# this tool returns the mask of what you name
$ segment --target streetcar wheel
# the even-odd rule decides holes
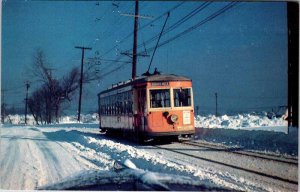
[[[102,133],[104,133],[108,131],[105,129],[100,128],[99,132]]]
[[[188,141],[192,140],[192,136],[194,135],[188,134],[187,135],[183,135],[179,136],[179,141]]]

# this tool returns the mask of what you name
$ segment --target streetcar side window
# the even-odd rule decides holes
[[[100,114],[103,115],[125,115],[132,114],[132,100],[131,91],[129,91],[125,92],[119,93],[115,95],[111,95],[104,97],[100,98]]]
[[[150,107],[153,108],[161,108],[170,107],[170,90],[168,89],[159,89],[155,90],[150,90]]]
[[[176,107],[180,107],[191,106],[191,89],[189,88],[182,88],[178,89],[174,89],[173,91],[174,95],[174,106]]]
[[[106,97],[100,98],[99,96],[100,102],[100,114],[103,115],[107,115],[108,113],[108,98]]]

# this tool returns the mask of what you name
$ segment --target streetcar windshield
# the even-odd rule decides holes
[[[170,107],[170,90],[168,89],[160,89],[156,90],[150,90],[150,107],[153,108],[161,108]]]
[[[174,95],[174,106],[176,107],[180,107],[191,106],[191,89],[189,88],[182,88],[178,89],[174,89],[173,91]]]

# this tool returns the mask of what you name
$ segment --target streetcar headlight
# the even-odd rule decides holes
[[[173,123],[177,122],[178,120],[178,116],[173,114],[173,116],[172,114],[170,118]]]

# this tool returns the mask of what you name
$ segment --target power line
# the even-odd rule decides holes
[[[182,2],[178,4],[170,9],[166,12],[157,17],[157,18],[138,28],[137,31],[139,31],[150,25],[156,21],[163,17],[163,16],[168,14],[168,12],[173,11],[179,7],[186,2]],[[122,43],[130,37],[133,33],[132,31],[131,33],[121,40],[119,43],[120,44]],[[117,45],[116,45],[110,49],[103,54],[102,56],[104,56],[119,46]],[[120,58],[120,55],[116,61],[114,62],[118,62],[120,60],[122,56]],[[120,66],[116,68],[118,68],[118,69],[122,67]],[[117,70],[113,70],[111,71],[115,71]],[[108,72],[109,74],[112,72]],[[112,63],[111,61],[110,65]],[[130,51],[132,50],[131,48]]]
[[[124,55],[120,55],[115,59],[116,60],[108,63],[111,65],[109,65],[102,70],[103,71],[107,70],[114,66],[114,65],[111,64],[115,64],[119,62],[123,56]],[[132,61],[128,62],[131,63],[131,62]],[[125,62],[124,64],[126,64]]]
[[[157,46],[159,47],[163,46],[177,39],[182,36],[187,34],[201,26],[206,23],[217,17],[233,7],[240,2],[232,2],[217,11],[209,16],[207,17],[203,20],[199,22],[195,25],[178,34],[167,40],[166,40]],[[147,50],[150,51],[154,50],[154,47],[153,47],[149,49]]]
[[[169,12],[173,11],[179,7],[186,2],[182,2],[178,4],[172,8],[162,14],[153,20],[144,25],[140,27],[139,26],[138,32],[142,30],[146,27],[152,24],[156,21],[160,19],[164,16],[168,14],[168,12]],[[132,32],[126,36],[121,40],[120,40],[119,44],[123,43],[126,40],[133,35],[133,32]],[[116,45],[110,49],[103,54],[102,56],[105,56],[106,55],[116,48],[119,45]]]
[[[111,13],[120,13],[123,11],[115,11],[114,8],[112,10],[109,4],[108,6],[109,6],[103,14],[97,21],[99,21],[103,22],[106,15],[108,15],[109,11],[113,12]],[[109,35],[102,39],[104,40],[108,39],[118,31],[119,30],[111,30],[107,28],[105,28],[106,30],[101,33],[106,34],[107,34]],[[124,21],[125,20],[120,21],[120,17],[118,17],[116,21],[113,23],[117,26],[120,26]],[[92,44],[96,44],[96,43],[99,38],[97,38],[93,40],[89,45],[90,47]],[[126,10],[129,10],[131,6],[127,6]],[[114,31],[112,35],[111,31]],[[115,18],[115,14],[113,15]],[[119,9],[119,6],[118,7]]]
[[[152,37],[149,42],[149,39],[146,43],[148,43],[154,40],[158,38],[164,34],[173,30],[178,27],[183,23],[194,16],[208,6],[211,2],[206,2],[202,4],[187,15],[181,19],[177,21],[177,22],[167,29],[167,32],[163,32],[163,33],[158,35],[153,38]],[[171,9],[171,11],[177,8],[183,4],[183,2],[182,2]],[[167,14],[167,15],[171,12],[167,12],[155,19],[157,20],[161,18],[163,16]],[[152,21],[142,27],[143,28],[153,23],[155,21]],[[138,47],[142,46],[140,45],[145,45],[145,43],[144,41],[143,43],[137,46]],[[125,52],[129,52],[134,49],[130,49]],[[125,39],[132,35],[130,35],[124,38]],[[142,29],[139,29],[136,31],[140,30]]]
[[[143,28],[149,25],[154,22],[154,21],[159,19],[163,16],[167,14],[168,16],[170,13],[171,12],[167,12],[161,15],[161,16],[157,18],[153,21],[150,22],[142,27]],[[177,8],[183,4],[185,2],[181,2],[183,3],[180,3],[171,9],[171,11]],[[133,63],[134,63],[137,61],[135,61],[137,54],[133,53]],[[135,35],[138,31],[139,30],[140,30],[142,29],[138,29],[134,30]],[[136,70],[134,66],[136,65],[133,64],[133,71],[135,71]],[[132,35],[130,34],[129,36],[125,37],[122,41]],[[129,51],[128,52],[135,49],[135,45],[133,48],[134,49],[129,49]],[[117,69],[119,69],[123,66],[120,66],[116,68]],[[113,70],[110,72],[109,73],[116,71],[115,69],[114,70]],[[132,73],[133,77],[135,76],[134,72]],[[203,3],[202,6],[204,5]],[[116,46],[113,48],[114,49]],[[136,18],[137,20],[137,17]]]
[[[189,27],[189,28],[167,40],[166,40],[158,45],[157,47],[160,47],[165,45],[177,39],[182,36],[187,34],[201,26],[206,23],[212,20],[230,9],[235,6],[235,5],[240,2],[230,2],[230,3],[220,9],[204,19],[199,22],[191,27]],[[122,67],[123,66],[120,66],[116,68],[107,73],[107,75],[112,73],[112,72],[116,71]],[[153,48],[148,49],[148,51],[152,51],[156,48],[155,47],[151,47]]]
[[[199,6],[195,9],[190,12],[182,18],[180,19],[175,23],[169,27],[163,32],[162,36],[170,32],[179,27],[179,26],[187,21],[207,7],[207,6],[211,4],[213,2],[205,2]],[[156,35],[146,41],[145,44],[149,44],[150,43],[158,38],[159,38],[159,34]],[[144,44],[141,44],[137,46],[140,47]]]
[[[129,63],[125,63],[125,64],[119,66],[114,69],[111,70],[101,75],[102,78],[111,74],[116,71],[117,71],[123,67],[127,64]]]
[[[112,30],[112,28],[106,28],[106,29],[103,33],[103,34],[107,33],[108,35],[109,36],[105,36],[104,40],[107,40],[114,35],[119,31],[125,26],[128,26],[126,25],[120,25],[125,21],[125,19],[121,20],[121,18],[118,14],[117,20],[113,22],[115,27],[116,26],[119,27],[115,30]],[[129,5],[125,8],[122,8],[126,11],[122,11],[121,9],[117,11],[112,10],[112,12],[115,20],[116,17],[116,14],[113,13],[115,13],[120,14],[124,12],[128,12],[128,10],[133,6]],[[119,45],[117,45],[113,48],[115,48]],[[127,19],[126,21],[128,21]],[[111,26],[113,26],[112,24]],[[121,26],[121,29],[120,27]],[[111,32],[112,31],[114,32]]]
[[[15,89],[20,89],[24,87],[22,86],[15,86],[17,87],[12,87],[8,89],[2,89],[1,92],[11,92],[11,91],[15,92],[17,90]]]

